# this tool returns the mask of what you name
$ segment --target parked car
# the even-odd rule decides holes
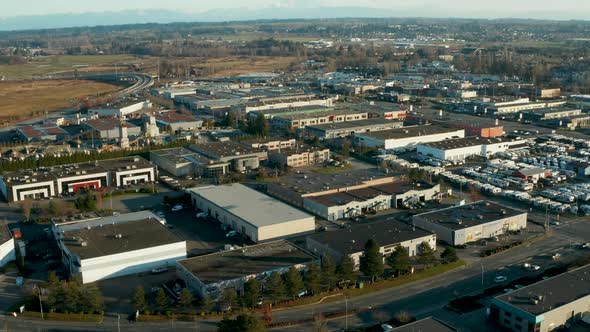
[[[162,273],[167,272],[168,268],[163,266],[161,267],[157,267],[151,270],[151,273],[154,274],[158,274]]]
[[[393,329],[393,327],[391,325],[387,324],[383,323],[385,324],[381,324],[381,329],[385,332],[394,330]]]
[[[199,218],[198,219],[207,217],[207,213],[205,212],[198,212],[197,214],[196,212],[195,218]]]
[[[497,276],[494,278],[494,282],[497,283],[502,283],[508,280],[507,279],[505,276],[504,276]]]
[[[180,204],[178,204],[171,208],[171,211],[175,212],[179,211],[183,209],[183,206]]]
[[[226,237],[233,237],[237,235],[238,233],[236,231],[232,230],[233,231],[229,231],[226,235]]]

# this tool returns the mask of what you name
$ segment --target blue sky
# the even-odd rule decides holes
[[[492,1],[486,0],[356,0],[211,0],[79,0],[29,0],[25,1],[7,0],[1,0],[0,11],[0,17],[7,17],[29,15],[40,15],[62,13],[74,13],[116,11],[131,9],[160,9],[179,10],[192,13],[198,13],[213,9],[236,8],[243,8],[253,10],[266,7],[283,8],[310,8],[322,6],[357,6],[377,8],[384,8],[405,13],[409,13],[413,16],[421,16],[420,13],[436,13],[423,16],[460,17],[486,17],[490,18],[503,17],[578,19],[590,19],[590,0],[496,0]]]

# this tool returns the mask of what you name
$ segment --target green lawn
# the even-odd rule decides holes
[[[76,55],[72,56],[66,55],[59,56],[54,56],[40,57],[26,64],[20,65],[0,65],[0,76],[6,76],[10,78],[28,78],[34,75],[43,75],[71,71],[77,68],[83,72],[85,67],[120,64],[132,61],[136,58],[128,55]]]
[[[352,169],[353,168],[352,164],[349,163],[342,166],[330,166],[321,168],[313,169],[312,171],[317,173],[324,174],[336,173]]]

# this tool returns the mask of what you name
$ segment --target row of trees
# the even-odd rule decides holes
[[[45,310],[52,312],[69,313],[102,313],[104,301],[102,295],[97,287],[82,284],[78,279],[73,279],[69,281],[60,280],[53,271],[48,274],[48,285],[40,294],[45,294],[43,302]],[[39,289],[35,289],[35,296],[39,295]]]

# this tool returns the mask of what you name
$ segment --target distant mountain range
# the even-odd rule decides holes
[[[212,22],[278,19],[310,19],[333,18],[362,18],[373,17],[377,18],[392,17],[440,17],[445,15],[436,8],[420,6],[406,6],[402,9],[396,8],[340,7],[292,8],[284,8],[274,7],[254,9],[243,8],[217,9],[195,14],[172,10],[130,10],[111,12],[101,12],[57,14],[34,16],[23,16],[0,18],[0,31],[49,29],[73,27],[100,26],[147,23],[198,22]],[[493,16],[502,17],[502,15],[488,12],[454,12],[453,17],[488,17]],[[526,12],[531,17],[547,17],[567,19],[576,17],[567,17],[564,13],[554,12],[549,13],[539,12]],[[588,19],[581,13],[579,19]]]

